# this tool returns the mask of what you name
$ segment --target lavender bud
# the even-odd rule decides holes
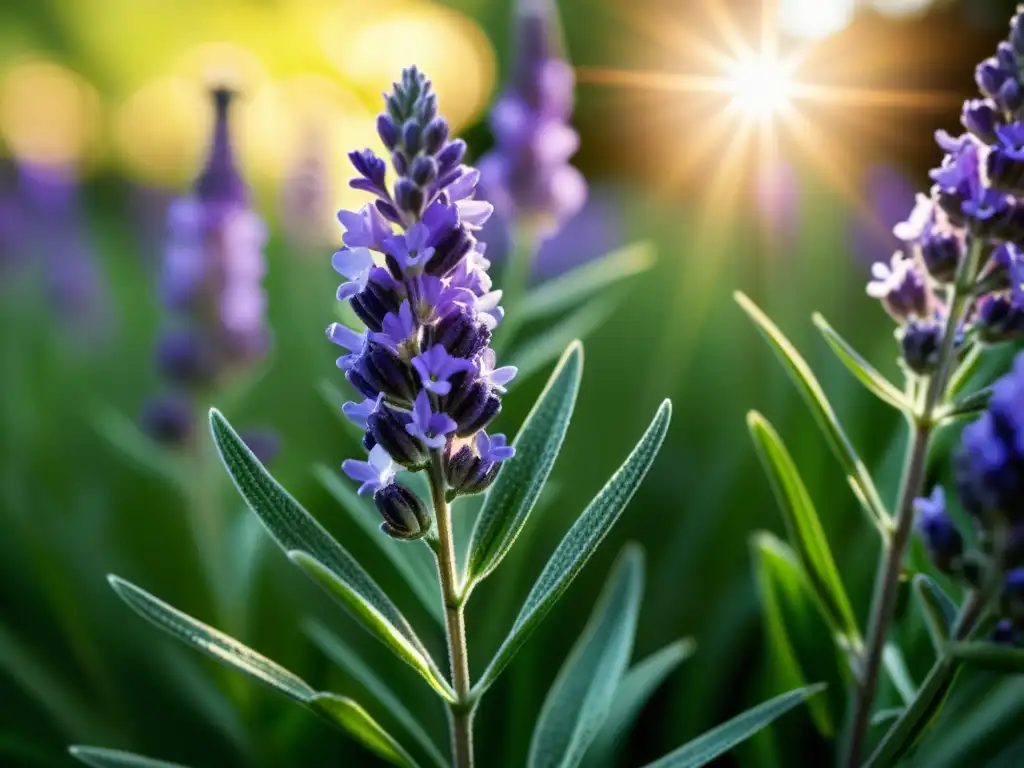
[[[416,184],[421,187],[426,187],[437,178],[437,164],[435,160],[428,155],[420,155],[413,163],[409,173],[409,178]]]
[[[925,375],[935,372],[939,363],[943,334],[943,329],[939,323],[932,321],[911,321],[900,330],[900,338],[903,354],[902,360],[910,370],[920,375]]]
[[[1024,310],[1014,306],[1009,299],[1001,296],[989,296],[981,303],[975,325],[979,341],[985,344],[992,345],[1024,339]]]
[[[403,117],[403,109],[397,97],[397,88],[396,93],[386,97],[386,107],[387,113],[394,123],[398,123],[402,121]]]
[[[945,495],[941,486],[936,486],[930,497],[915,499],[914,506],[917,516],[917,528],[936,567],[947,573],[953,572],[964,551],[963,538],[947,512]]]
[[[1012,45],[1008,42],[1004,41],[998,44],[996,58],[1001,69],[1006,73],[1011,76],[1018,71],[1019,66],[1017,57]]]
[[[975,70],[975,77],[976,83],[983,94],[998,101],[997,97],[1001,89],[1007,78],[996,59],[990,58],[980,63]]]
[[[440,344],[454,357],[469,359],[476,357],[490,343],[491,333],[485,326],[475,320],[467,310],[462,309],[443,316],[430,330],[430,346]]]
[[[1024,640],[1021,632],[1017,629],[1012,621],[1008,619],[1001,619],[992,630],[989,636],[989,642],[1002,645],[1020,646]]]
[[[145,402],[140,417],[140,424],[144,432],[157,442],[173,447],[180,447],[189,441],[193,435],[194,425],[193,408],[188,399],[180,395],[166,395],[151,398]]]
[[[394,184],[394,200],[399,210],[418,218],[422,213],[425,201],[424,191],[409,178],[401,178]]]
[[[423,132],[422,140],[424,152],[431,155],[435,155],[442,150],[448,138],[449,132],[448,122],[441,118],[437,118],[428,123]]]
[[[390,151],[395,149],[398,143],[398,129],[390,115],[381,113],[377,119],[377,131],[380,138],[385,147]]]
[[[411,157],[416,155],[420,151],[421,129],[420,124],[414,119],[410,119],[403,125],[402,132],[402,142],[405,152]]]
[[[392,164],[399,176],[405,176],[408,172],[409,163],[405,154],[400,150],[395,150],[392,154]]]
[[[419,442],[411,437],[405,428],[411,419],[407,414],[397,412],[386,405],[380,405],[367,420],[367,434],[372,436],[372,443],[382,445],[395,462],[409,469],[419,469],[429,463],[429,457]]]
[[[462,139],[455,139],[444,147],[437,156],[440,174],[445,174],[458,166],[462,161],[467,150],[467,145]]]
[[[941,233],[936,233],[923,238],[920,246],[922,260],[928,272],[938,283],[952,283],[955,279],[963,253],[963,246],[960,238],[953,234]]]
[[[216,376],[218,365],[217,355],[209,339],[197,331],[186,329],[174,329],[165,332],[158,342],[157,351],[158,368],[162,376],[172,382],[188,386],[205,386],[211,383]]]
[[[989,100],[978,99],[965,102],[961,118],[961,122],[966,129],[983,142],[987,144],[995,144],[998,140],[996,130],[1000,117],[998,109],[994,103]]]
[[[1000,88],[995,100],[1006,110],[1010,112],[1015,112],[1024,106],[1024,90],[1016,79],[1007,79]]]
[[[429,532],[432,522],[429,512],[418,496],[409,489],[397,483],[391,483],[374,492],[374,502],[384,521],[381,525],[381,531],[395,539],[404,540],[413,540],[421,538]]]
[[[1018,57],[1024,57],[1024,13],[1018,12],[1012,19],[1010,25],[1011,29],[1009,41]]]

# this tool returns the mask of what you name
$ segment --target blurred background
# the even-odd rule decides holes
[[[364,531],[345,515],[313,467],[335,468],[358,447],[323,391],[346,386],[322,330],[336,314],[330,257],[341,236],[333,213],[363,200],[348,184],[347,150],[372,144],[380,92],[413,62],[434,78],[442,110],[478,157],[492,145],[485,117],[510,69],[514,9],[508,0],[138,0],[5,0],[0,15],[0,766],[67,765],[67,743],[100,743],[195,766],[374,764],[364,751],[281,696],[229,674],[138,620],[110,590],[103,576],[114,571],[202,620],[218,625],[318,686],[359,696],[360,683],[331,663],[302,628],[314,616],[371,662],[434,733],[443,734],[443,714],[419,680],[318,593],[246,518],[230,487],[218,489],[228,522],[220,556],[235,579],[228,612],[218,610],[184,509],[192,501],[166,469],[173,460],[134,427],[147,398],[162,388],[153,349],[163,318],[157,287],[168,204],[186,191],[202,165],[212,119],[205,88],[212,78],[227,80],[241,93],[233,126],[240,164],[269,230],[267,286],[274,352],[244,386],[214,399],[233,422],[273,429],[281,443],[272,467],[277,478],[362,561],[428,635],[431,621]],[[885,373],[898,375],[891,322],[863,292],[869,266],[892,253],[891,226],[905,217],[938,157],[932,131],[957,129],[962,99],[974,96],[973,68],[1004,36],[1013,0],[563,0],[560,5],[568,53],[577,70],[578,167],[591,185],[589,205],[541,255],[534,276],[538,282],[625,243],[646,239],[658,257],[587,340],[584,383],[566,445],[552,477],[558,491],[532,520],[520,545],[469,607],[475,675],[481,671],[560,536],[639,437],[661,398],[672,397],[677,413],[660,458],[617,528],[485,701],[477,722],[483,766],[522,765],[540,705],[622,543],[638,540],[648,553],[647,588],[634,659],[690,635],[699,648],[650,702],[627,746],[622,765],[639,765],[789,685],[764,634],[749,547],[755,530],[781,531],[781,520],[746,434],[745,413],[760,409],[783,435],[818,506],[856,608],[865,613],[877,544],[795,389],[731,298],[743,289],[768,312],[811,362],[855,443],[891,498],[903,435],[899,417],[871,399],[832,356],[809,320],[815,309]],[[958,727],[942,728],[917,753],[920,765],[1018,765],[1024,683],[978,675],[961,680]],[[801,711],[721,764],[814,765],[830,754],[819,724]],[[708,78],[735,84],[737,62],[759,61],[769,44],[792,66],[793,98],[701,86]],[[543,385],[550,362],[508,394],[499,427],[513,434]],[[819,678],[833,680],[832,706],[840,709],[837,660],[823,658]],[[931,659],[908,652],[911,675],[920,681]],[[906,643],[920,642],[911,620]]]

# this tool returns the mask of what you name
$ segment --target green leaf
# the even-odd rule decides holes
[[[434,687],[443,677],[408,622],[390,599],[357,562],[310,514],[272,478],[217,409],[211,409],[210,418],[213,436],[222,460],[243,498],[285,552],[300,551],[314,564],[308,572],[333,595],[342,598],[341,602],[364,627],[421,672],[428,671],[428,680]]]
[[[871,717],[870,722],[871,726],[878,726],[895,720],[902,716],[904,709],[895,707],[879,710],[874,712]]]
[[[842,428],[822,388],[806,362],[783,334],[754,303],[742,293],[736,292],[735,299],[753,320],[800,391],[814,418],[823,432],[830,447],[847,474],[848,480],[872,521],[879,529],[887,534],[892,525],[891,519],[884,505],[867,468],[856,452]]]
[[[623,297],[621,291],[610,291],[604,295],[586,303],[581,307],[546,328],[538,335],[515,347],[509,357],[508,364],[518,367],[517,383],[524,381],[560,355],[566,347],[575,340],[583,339],[599,327],[615,312]]]
[[[518,309],[521,323],[530,322],[557,314],[585,301],[606,289],[620,284],[625,280],[648,269],[655,261],[654,247],[650,242],[642,241],[627,245],[590,262],[565,274],[547,281],[530,291]]]
[[[162,478],[179,491],[187,492],[189,488],[189,477],[185,463],[181,457],[157,443],[140,429],[137,423],[121,412],[111,407],[104,407],[94,415],[94,425],[98,433],[138,466]]]
[[[931,578],[924,574],[917,574],[913,580],[914,593],[921,608],[933,644],[937,652],[941,652],[951,637],[959,610],[955,603]]]
[[[934,665],[918,691],[916,697],[905,709],[902,715],[887,732],[866,764],[864,768],[880,768],[895,765],[918,740],[938,716],[947,698],[960,665],[953,660],[942,658]]]
[[[825,658],[814,646],[814,628],[809,619],[819,621],[812,605],[814,600],[809,580],[793,549],[770,533],[764,532],[753,535],[751,542],[755,564],[755,578],[761,600],[766,635],[775,672],[780,677],[772,682],[782,688],[807,686],[808,673],[803,664],[814,664]],[[818,731],[826,738],[832,739],[836,732],[836,721],[827,698],[815,697],[809,704],[810,714]],[[797,652],[797,642],[804,639],[800,646],[804,653]],[[815,672],[822,671],[818,663]]]
[[[344,479],[325,465],[319,464],[314,467],[314,473],[320,482],[390,562],[395,571],[400,574],[429,613],[443,625],[444,619],[443,605],[438,598],[439,592],[437,573],[428,547],[397,541],[379,531],[380,515],[372,505],[364,501]]]
[[[700,768],[757,733],[776,719],[825,688],[821,684],[784,693],[747,711],[652,763],[648,764],[647,768]]]
[[[582,764],[590,768],[611,768],[616,764],[620,750],[624,745],[637,718],[654,692],[675,669],[694,652],[696,645],[690,638],[675,642],[656,652],[630,668],[618,685],[609,714],[587,753]]]
[[[956,642],[946,645],[946,652],[953,658],[968,664],[987,670],[1013,674],[1024,674],[1024,648],[984,642]]]
[[[821,314],[815,313],[812,319],[837,357],[866,388],[882,401],[903,412],[907,412],[912,406],[901,390],[891,383],[862,357],[827,322]]]
[[[586,627],[563,664],[546,697],[531,740],[528,768],[571,768],[579,764],[609,713],[616,689],[629,663],[643,589],[643,554],[639,547],[629,544],[619,557],[596,604]]]
[[[109,575],[108,580],[115,591],[134,611],[158,627],[218,661],[236,669],[272,687],[305,704],[315,695],[315,691],[303,680],[279,665],[227,635],[183,613],[138,587],[114,575]]]
[[[624,463],[586,508],[561,541],[528,595],[513,627],[475,687],[477,695],[490,687],[586,563],[624,510],[657,455],[671,419],[671,403],[667,400],[662,403],[647,431]]]
[[[916,687],[912,679],[903,654],[900,648],[894,642],[887,642],[883,648],[883,663],[896,691],[905,705],[909,705],[916,696]]]
[[[974,418],[984,411],[988,406],[993,391],[991,386],[964,396],[958,401],[939,409],[936,418],[940,423],[947,423],[960,420]]]
[[[310,621],[305,624],[306,633],[317,647],[330,659],[348,672],[370,695],[374,697],[419,744],[439,768],[446,768],[447,762],[427,733],[415,717],[382,678],[350,647],[341,638],[319,622]]]
[[[329,721],[339,726],[367,749],[382,759],[402,768],[416,768],[416,763],[400,744],[386,731],[356,702],[349,698],[329,693],[317,693],[310,702],[312,709]]]
[[[583,351],[580,342],[573,342],[565,352],[536,403],[524,422],[515,440],[516,455],[503,465],[487,494],[470,539],[468,563],[468,576],[472,582],[478,582],[490,574],[506,555],[524,526],[553,468],[566,434],[579,388],[582,373]]]
[[[394,629],[375,607],[365,600],[345,581],[307,552],[292,549],[288,554],[289,559],[320,586],[341,605],[346,608],[399,657],[419,672],[437,693],[450,702],[455,702],[454,693],[444,677],[420,650]]]
[[[796,552],[823,616],[835,633],[850,638],[859,638],[859,628],[812,500],[785,445],[770,424],[758,413],[750,412],[747,419],[748,427],[756,449],[783,514],[789,540]]]
[[[81,762],[94,768],[186,768],[180,764],[161,761],[122,751],[93,747],[75,745],[68,748],[69,754]]]

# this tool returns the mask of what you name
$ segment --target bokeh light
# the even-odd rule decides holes
[[[80,165],[88,161],[98,149],[101,119],[100,101],[95,89],[78,74],[58,63],[41,59],[28,59],[10,66],[0,77],[0,131],[10,151],[20,160],[47,165]]]
[[[856,0],[780,0],[778,11],[778,23],[781,31],[787,34],[806,39],[822,39],[840,31],[852,22],[856,11]]]
[[[733,95],[733,106],[745,114],[761,119],[767,119],[788,106],[792,95],[793,77],[791,65],[772,56],[763,54],[741,56],[731,64],[728,88]]]

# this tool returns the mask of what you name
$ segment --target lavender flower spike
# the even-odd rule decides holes
[[[489,203],[475,198],[479,172],[462,164],[466,144],[449,136],[448,123],[440,116],[430,80],[414,68],[405,71],[385,100],[385,111],[377,120],[378,134],[391,153],[389,166],[368,149],[349,154],[358,175],[351,185],[374,196],[375,201],[358,212],[339,212],[345,248],[334,255],[335,268],[350,280],[339,292],[367,327],[365,335],[334,324],[328,331],[329,338],[351,352],[338,360],[348,380],[366,400],[344,405],[346,416],[365,429],[363,444],[371,453],[370,462],[346,461],[344,471],[363,484],[361,492],[373,491],[388,534],[401,539],[420,538],[430,529],[429,516],[410,490],[392,483],[394,465],[416,472],[432,466],[441,470],[450,457],[469,445],[483,446],[482,453],[471,451],[483,470],[460,480],[460,488],[446,487],[446,493],[481,492],[492,482],[501,462],[513,456],[503,437],[487,438],[483,431],[501,410],[501,395],[516,369],[497,367],[490,333],[504,316],[487,272],[490,265],[475,234],[493,210]]]
[[[569,124],[573,103],[574,75],[572,66],[564,59],[560,28],[553,0],[517,0],[517,20],[516,57],[514,74],[489,116],[497,148],[484,157],[480,163],[483,182],[504,217],[535,220],[548,235],[581,209],[586,199],[588,189],[582,176],[568,161],[579,147],[579,137]]]

